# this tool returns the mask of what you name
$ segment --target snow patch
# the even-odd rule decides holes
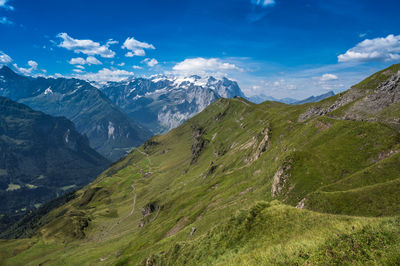
[[[53,90],[52,92],[51,87],[49,87],[44,91],[44,95],[46,95],[53,94]]]

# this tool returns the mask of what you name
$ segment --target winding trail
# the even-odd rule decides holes
[[[107,233],[111,232],[114,227],[122,222],[128,218],[132,215],[133,215],[134,210],[135,210],[137,194],[136,193],[134,185],[133,184],[131,185],[133,197],[132,207],[131,210],[129,214],[121,218],[117,221],[108,229],[106,233]]]
[[[149,159],[149,154],[145,153],[147,152],[141,151],[138,147],[136,150],[140,153],[146,156],[147,159],[149,164],[149,172],[153,172],[151,171],[151,167],[152,163],[150,157]]]
[[[137,195],[134,185],[133,183],[132,186],[131,184],[133,198],[132,203],[132,207],[130,213],[125,216],[117,220],[103,235],[109,233],[118,225],[124,221],[131,216],[132,216],[135,210],[136,205]],[[147,159],[149,164],[149,172],[151,172],[151,161],[148,154],[144,152],[139,149],[136,149],[138,152],[146,156]],[[158,216],[158,213],[157,214]]]

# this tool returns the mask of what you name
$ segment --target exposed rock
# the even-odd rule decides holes
[[[202,128],[195,128],[193,136],[193,143],[191,148],[192,156],[191,164],[195,163],[201,154],[205,147],[205,146],[210,142],[203,137],[204,131],[204,129]]]
[[[298,121],[299,122],[303,122],[313,117],[320,116],[324,115],[350,103],[363,96],[367,93],[367,91],[359,89],[353,88],[348,91],[340,96],[333,104],[326,106],[314,106],[310,108],[304,113],[299,116]]]
[[[251,161],[255,161],[260,157],[263,152],[265,152],[269,144],[269,128],[267,127],[261,132],[262,138],[262,139],[259,144],[253,157],[251,160]]]
[[[296,208],[300,209],[304,209],[305,205],[305,200],[307,199],[303,198],[296,206]]]
[[[291,168],[291,164],[290,163],[286,163],[280,167],[279,168],[275,174],[273,178],[273,182],[271,190],[271,196],[274,197],[275,197],[281,194],[289,178],[289,172]]]
[[[196,227],[192,227],[190,233],[190,235],[193,235],[196,231]]]
[[[352,105],[346,110],[344,115],[340,117],[333,117],[338,119],[355,120],[367,120],[376,121],[376,118],[372,119],[367,116],[377,113],[392,105],[400,102],[400,72],[398,72],[393,75],[387,80],[383,82],[373,91],[361,88],[354,87],[342,95],[332,104],[328,106],[313,106],[304,113],[299,116],[298,121],[303,122],[313,117],[320,116],[330,113],[348,104],[352,103]],[[400,120],[398,121],[392,119],[391,121],[384,121],[397,124]]]
[[[139,223],[139,227],[143,227],[146,224],[151,222],[156,219],[161,208],[162,207],[153,202],[148,204],[142,208],[142,218],[140,222]],[[155,213],[154,217],[152,217],[152,213],[153,214]]]
[[[349,109],[346,113],[346,116],[351,119],[357,119],[360,115],[364,118],[364,114],[375,114],[393,104],[400,103],[400,71],[399,73],[394,74],[391,78],[384,82],[379,85],[372,93],[367,95],[360,100],[354,103]]]
[[[377,158],[373,158],[371,161],[373,162],[371,163],[375,163],[385,159],[399,152],[400,151],[399,149],[397,150],[390,150],[383,152],[381,152],[379,153]]]
[[[152,173],[151,171],[144,173],[143,177],[146,178],[147,178],[151,177]]]

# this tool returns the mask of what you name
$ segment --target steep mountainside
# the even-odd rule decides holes
[[[90,142],[91,147],[107,158],[113,161],[118,159],[126,154],[131,148],[139,146],[150,136],[150,132],[137,125],[116,106],[100,91],[85,81],[74,79],[30,78],[18,75],[5,66],[0,71],[0,96],[4,96],[25,104],[36,110],[38,110],[54,116],[64,116],[74,122],[78,131],[83,134],[86,134]]]
[[[256,105],[242,98],[219,99],[200,113],[165,135],[155,136],[104,172],[92,184],[77,192],[63,205],[43,215],[39,213],[27,218],[5,233],[3,237],[21,237],[25,239],[0,241],[0,258],[8,265],[33,264],[69,264],[90,265],[94,264],[141,265],[299,265],[377,264],[395,265],[400,263],[400,130],[399,125],[400,65],[395,65],[374,75],[345,92],[316,103],[291,106],[271,101]]]
[[[133,119],[152,131],[154,133],[164,132],[176,127],[186,120],[203,110],[206,107],[220,97],[231,98],[238,96],[244,97],[243,93],[240,89],[237,83],[226,78],[216,79],[213,77],[205,77],[193,76],[182,78],[174,77],[156,76],[149,79],[143,78],[138,78],[122,82],[111,82],[101,88],[107,96]]]
[[[87,138],[76,131],[72,122],[64,118],[57,118],[35,111],[24,105],[0,96],[0,216],[7,215],[0,220],[0,228],[9,221],[18,218],[27,211],[36,207],[70,190],[87,184],[109,165],[108,161],[95,151],[90,148]]]

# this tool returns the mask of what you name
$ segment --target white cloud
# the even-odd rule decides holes
[[[268,6],[273,6],[275,4],[275,0],[251,0],[251,3],[257,5],[265,7]]]
[[[147,64],[149,67],[153,67],[158,64],[158,61],[157,60],[153,58],[154,59],[147,58],[142,61]]]
[[[0,17],[0,24],[11,25],[13,24],[12,20],[11,22],[7,17]]]
[[[338,62],[360,62],[383,61],[391,61],[400,60],[400,35],[396,36],[392,34],[384,38],[367,39],[359,43],[354,47],[350,49],[344,54],[338,55]]]
[[[125,79],[134,75],[134,73],[132,72],[126,71],[124,70],[114,69],[102,68],[104,69],[100,70],[96,73],[76,74],[75,77],[78,78],[90,81],[93,81],[101,83],[109,81],[120,81]]]
[[[320,78],[321,81],[329,81],[336,80],[339,78],[336,75],[327,73],[328,74],[323,74]]]
[[[37,70],[39,70],[43,72],[46,72],[46,70],[44,70],[38,69],[38,63],[32,60],[29,60],[27,64],[31,67],[29,68],[18,67],[18,66],[15,62],[13,65],[15,69],[19,72],[23,74],[28,75]]]
[[[134,39],[134,37],[128,37],[125,41],[121,48],[126,49],[131,51],[127,52],[125,56],[127,57],[140,56],[145,56],[145,50],[143,49],[155,49],[155,47],[151,44],[145,42],[141,42]]]
[[[92,56],[88,56],[86,60],[87,63],[90,64],[97,65],[101,65],[102,63],[96,58]]]
[[[62,42],[58,46],[74,51],[76,53],[82,53],[88,55],[98,55],[104,58],[112,58],[115,56],[115,52],[109,49],[109,46],[117,42],[110,40],[104,45],[100,45],[100,43],[91,40],[85,39],[81,40],[72,38],[66,33],[60,33],[56,36],[62,39]]]
[[[202,74],[200,73],[219,72],[223,72],[225,73],[229,71],[243,71],[234,64],[222,61],[221,59],[216,58],[212,58],[208,59],[199,57],[200,58],[187,59],[175,65],[173,68],[174,71],[186,73],[195,73]]]
[[[32,60],[30,60],[29,59],[28,64],[31,68],[33,70],[37,70],[38,68],[38,63]]]
[[[0,0],[0,8],[4,8],[8,10],[14,10],[14,7],[7,4],[8,0]]]
[[[86,60],[85,59],[81,57],[73,58],[69,61],[70,64],[77,65],[86,65],[84,64],[93,65],[101,65],[102,63],[96,58],[92,56],[88,56]]]
[[[73,69],[74,72],[78,73],[82,73],[85,72],[81,69]]]
[[[125,63],[123,62],[119,64],[117,65],[119,66],[125,66]]]
[[[131,67],[134,69],[142,69],[142,67],[140,66],[135,65]]]
[[[1,50],[0,53],[0,64],[7,64],[12,62],[13,61],[10,56],[9,56],[3,52]]]
[[[84,58],[78,57],[77,58],[73,58],[68,62],[71,64],[78,64],[82,65],[86,64],[86,60]]]
[[[85,67],[81,65],[77,65],[74,67],[81,69],[85,69]]]

